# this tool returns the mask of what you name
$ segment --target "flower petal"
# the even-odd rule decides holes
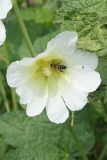
[[[6,32],[4,24],[3,25],[2,21],[0,21],[0,46],[3,44],[6,38]]]
[[[8,84],[10,87],[16,87],[20,84],[22,84],[22,80],[24,85],[24,82],[29,78],[26,78],[30,75],[28,74],[29,70],[29,65],[32,64],[35,59],[36,58],[24,58],[23,60],[14,62],[10,64],[10,65],[7,70],[7,74],[6,76]]]
[[[49,120],[53,122],[58,124],[60,123],[64,123],[69,116],[69,114],[68,109],[67,109],[63,100],[61,96],[57,93],[58,94],[56,94],[53,96],[49,96],[48,102],[46,106],[46,109]]]
[[[88,93],[75,89],[72,85],[73,84],[71,84],[65,80],[62,80],[60,83],[60,88],[61,94],[68,108],[72,111],[76,111],[82,109],[86,104],[88,100],[87,99]]]
[[[2,19],[6,18],[7,14],[12,7],[12,3],[11,0],[0,0],[0,19]]]
[[[75,32],[66,31],[64,32],[59,34],[53,39],[48,43],[47,48],[48,49],[51,51],[53,51],[60,54],[68,54],[70,53],[68,52],[73,53],[76,48],[76,44],[78,37],[77,33]]]
[[[29,79],[26,78],[26,81],[21,81],[21,82],[17,87],[16,91],[17,93],[20,97],[20,103],[23,104],[27,104],[32,103],[32,100],[33,102],[36,98],[38,99],[42,97],[44,97],[45,93],[46,95],[47,87],[46,83],[45,79],[44,79],[41,77],[35,77],[37,78],[33,80]]]
[[[42,97],[45,93],[46,87],[46,83],[45,79],[40,76],[37,75],[36,74],[34,80],[32,77],[32,72],[31,68],[32,64],[35,60],[35,58],[24,58],[24,59],[20,61],[14,62],[8,67],[6,78],[7,78],[7,83],[8,81],[9,86],[17,88],[16,89],[17,94],[20,96],[20,102],[21,104],[25,104],[29,103],[29,102],[33,97],[38,96],[36,97],[40,96]]]
[[[87,66],[91,68],[92,69],[96,69],[96,68],[98,64],[98,58],[96,54],[94,53],[90,53],[92,52],[85,51],[78,49],[69,57],[70,59],[70,64],[71,66],[78,65]]]
[[[71,80],[74,85],[74,87],[85,92],[92,92],[96,90],[99,86],[101,82],[100,74],[98,72],[94,71],[87,67],[82,68],[80,67],[75,67],[77,68],[73,69],[71,76]]]
[[[31,66],[32,64],[35,60],[35,58],[24,58],[24,59],[20,61],[14,62],[10,65],[7,71],[7,80],[8,84],[12,87],[16,87],[16,91],[17,93],[20,97],[20,103],[23,104],[27,104],[27,115],[31,117],[37,115],[41,113],[45,107],[47,102],[48,94],[46,83],[45,79],[44,78],[37,75],[36,74],[34,79],[32,79],[32,73]],[[33,69],[34,71],[34,68]]]
[[[35,95],[33,99],[31,99],[31,102],[30,100],[27,106],[26,112],[29,117],[32,117],[37,115],[41,113],[46,106],[47,101],[48,97],[48,92],[46,88],[44,95],[43,96],[39,96]]]

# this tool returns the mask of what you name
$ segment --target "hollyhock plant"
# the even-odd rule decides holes
[[[66,31],[59,34],[47,44],[47,49],[42,53],[33,58],[25,58],[19,61],[14,62],[8,67],[7,74],[7,81],[10,87],[16,88],[16,92],[20,97],[20,104],[27,104],[26,112],[29,117],[32,117],[38,115],[46,108],[47,115],[50,120],[55,123],[64,123],[69,116],[69,110],[76,111],[80,110],[87,104],[88,100],[87,98],[89,93],[95,91],[101,83],[101,79],[99,73],[95,70],[98,64],[98,59],[96,54],[86,51],[79,49],[77,49],[76,44],[78,37],[77,32],[72,32]]]

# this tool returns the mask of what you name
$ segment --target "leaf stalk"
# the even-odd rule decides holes
[[[25,41],[29,50],[32,57],[34,57],[35,53],[35,51],[33,47],[33,45],[30,39],[25,25],[21,14],[17,3],[17,0],[12,0],[13,4],[14,12],[17,18],[21,31]]]
[[[71,124],[69,127],[69,130],[74,140],[76,145],[80,152],[82,160],[88,160],[87,155],[86,155],[80,140],[79,139],[74,130],[74,127],[71,127]]]

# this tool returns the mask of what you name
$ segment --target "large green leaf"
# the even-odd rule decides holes
[[[21,13],[23,17],[24,20],[29,21],[30,20],[31,21],[32,20],[37,23],[52,23],[53,19],[54,19],[55,13],[53,11],[46,8],[27,8],[26,10],[22,10]]]
[[[107,21],[107,0],[71,0],[73,1],[68,0],[64,0],[63,4],[59,11],[58,18],[58,23],[62,24],[61,25],[61,29],[64,30],[76,31],[80,34],[79,35],[78,47],[84,49],[98,52],[98,56],[101,53],[97,51],[104,50],[107,46],[107,25],[106,27]],[[107,52],[106,53],[107,55]],[[102,53],[101,54],[102,56]]]
[[[103,84],[107,85],[107,57],[103,57],[105,58],[100,58],[98,70],[100,72],[102,81]]]
[[[0,134],[5,142],[6,143],[5,147],[3,151],[4,155],[4,160],[57,160],[72,160],[81,155],[80,154],[80,153],[77,146],[76,146],[74,138],[71,133],[67,126],[68,122],[65,124],[61,124],[57,125],[48,121],[45,112],[40,115],[34,118],[29,118],[25,115],[25,111],[19,111],[17,112],[7,113],[0,118]],[[88,115],[84,109],[83,111],[79,113],[76,117],[74,130],[76,134],[80,140],[83,146],[84,152],[88,154],[89,150],[93,147],[95,141],[93,132],[92,131],[88,122]],[[0,147],[2,147],[1,144]]]
[[[4,157],[6,149],[6,144],[3,138],[1,136],[0,138],[0,160],[4,160]]]

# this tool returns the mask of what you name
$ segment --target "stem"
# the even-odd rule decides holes
[[[106,144],[98,160],[103,160],[104,156],[107,151],[107,146]]]
[[[74,125],[74,113],[76,112],[72,111],[72,116],[71,123],[71,127],[75,126]]]
[[[82,145],[74,130],[74,128],[70,126],[69,129],[75,142],[75,143],[79,150],[81,155],[82,160],[88,160],[88,159],[85,153]]]
[[[18,110],[18,106],[17,102],[16,95],[14,91],[14,89],[11,89],[12,100],[15,112],[16,111]]]
[[[14,109],[16,112],[18,110],[18,106],[16,96],[16,92],[15,94],[14,89],[10,89],[11,91],[12,101]],[[5,42],[4,47],[6,52],[7,60],[7,66],[8,66],[10,61],[9,56],[10,53],[11,55],[10,50],[10,49],[7,42]]]
[[[10,112],[10,109],[7,97],[5,90],[5,89],[4,85],[2,81],[2,76],[3,78],[1,71],[0,74],[0,86],[1,92],[3,96],[4,101],[6,110],[8,112]]]
[[[20,12],[17,2],[17,0],[13,0],[13,4],[14,12],[17,18],[21,31],[23,35],[25,41],[29,50],[32,57],[35,55],[35,51],[33,47],[32,43],[29,37],[27,30],[23,21],[23,19]]]

